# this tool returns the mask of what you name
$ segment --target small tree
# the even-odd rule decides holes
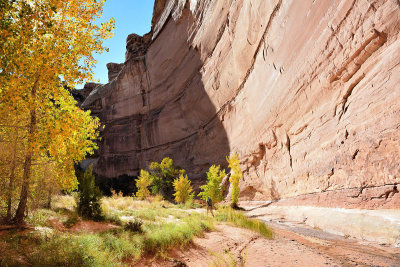
[[[156,162],[152,162],[150,166],[152,179],[153,179],[153,183],[151,188],[153,194],[161,194],[166,199],[171,199],[174,191],[173,181],[181,175],[185,175],[185,170],[178,167],[175,167],[172,158],[166,157],[160,163]]]
[[[237,207],[240,192],[239,187],[239,179],[244,176],[243,175],[243,174],[240,167],[239,160],[237,153],[235,152],[228,157],[226,158],[228,163],[231,170],[230,182],[232,185],[232,204],[231,202],[232,207]]]
[[[200,197],[204,200],[205,200],[209,197],[212,201],[213,205],[223,200],[223,196],[221,187],[220,185],[222,180],[225,176],[225,170],[220,170],[220,166],[218,165],[219,166],[212,165],[207,173],[207,184],[200,187],[203,190],[197,195]]]
[[[136,192],[136,197],[143,200],[144,199],[148,198],[150,196],[150,192],[148,188],[152,183],[153,181],[152,176],[151,178],[150,173],[144,170],[142,170],[140,171],[140,175],[136,181],[136,186],[138,189],[137,194]]]
[[[190,192],[194,191],[193,190],[191,186],[191,181],[189,180],[187,175],[180,174],[179,178],[178,178],[174,180],[173,184],[175,191],[174,195],[177,203],[185,203],[188,201],[193,199],[194,194]]]
[[[101,213],[100,200],[102,195],[100,190],[95,184],[95,178],[92,172],[92,164],[84,173],[80,180],[79,189],[79,194],[78,213],[82,216],[87,218],[96,219],[101,219]]]

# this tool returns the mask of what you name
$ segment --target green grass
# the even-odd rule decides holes
[[[247,255],[247,251],[242,252],[238,260],[237,260],[235,256],[230,253],[229,251],[225,251],[224,253],[217,253],[212,251],[208,251],[211,256],[208,265],[214,267],[224,266],[229,267],[242,267],[246,266]]]
[[[133,264],[144,255],[164,255],[170,248],[179,247],[192,242],[193,238],[202,235],[204,231],[213,230],[213,221],[211,217],[195,212],[180,209],[174,205],[157,199],[153,202],[145,201],[138,201],[130,197],[115,197],[102,199],[102,207],[105,211],[104,218],[109,221],[117,222],[122,227],[95,234],[85,233],[59,232],[55,229],[49,234],[43,235],[38,230],[28,234],[24,233],[12,233],[6,237],[0,235],[0,243],[6,243],[8,254],[0,259],[0,266],[17,266],[21,265],[44,266],[121,266]],[[30,224],[36,226],[49,226],[47,220],[52,217],[69,226],[74,224],[79,218],[76,213],[71,207],[75,206],[71,201],[71,196],[67,200],[57,199],[56,211],[52,210],[36,210],[29,219]],[[141,231],[131,231],[129,224],[133,221],[142,221]],[[133,218],[129,220],[122,220],[123,216]]]
[[[191,243],[195,237],[202,236],[204,232],[214,229],[215,221],[232,223],[236,226],[247,228],[260,233],[267,238],[272,238],[273,234],[262,222],[248,218],[240,212],[227,208],[220,208],[216,213],[216,217],[206,216],[205,211],[200,213],[193,210],[188,210],[189,206],[171,204],[157,198],[151,201],[138,201],[131,197],[114,196],[102,199],[102,207],[105,220],[113,222],[121,227],[95,234],[91,233],[60,232],[55,229],[44,235],[37,230],[30,233],[20,233],[16,232],[0,236],[0,248],[5,247],[4,256],[0,258],[0,266],[18,266],[23,265],[46,266],[130,266],[145,255],[160,256],[166,256],[169,249],[177,247],[182,248]],[[50,217],[54,218],[67,225],[73,225],[79,218],[74,208],[73,197],[67,196],[65,200],[61,197],[57,199],[57,205],[53,206],[55,210],[38,210],[29,217],[29,223],[35,226],[43,226],[52,227],[46,222]],[[226,254],[222,258],[214,254],[214,264],[223,258],[233,266],[230,255]],[[141,222],[140,231],[133,229],[129,222]]]
[[[178,223],[162,223],[164,224],[150,223],[145,225],[144,252],[147,253],[162,253],[173,247],[183,247],[192,241],[195,236],[201,236],[204,232],[214,228],[213,223],[211,218],[207,218],[199,214],[190,214]]]
[[[32,253],[26,255],[27,261],[34,266],[113,266],[113,262],[116,260],[115,253],[110,253],[106,250],[100,249],[98,247],[103,245],[103,240],[97,235],[90,234],[80,235],[74,235],[62,234],[55,236],[49,240],[43,240],[39,247],[35,249]]]
[[[47,223],[48,219],[53,216],[56,216],[57,214],[57,213],[51,210],[45,209],[38,209],[33,213],[29,214],[29,215],[26,220],[27,223],[34,226],[48,226]]]
[[[243,228],[249,229],[259,233],[263,236],[269,239],[272,239],[274,235],[272,229],[268,228],[264,223],[260,221],[255,219],[251,219],[247,217],[241,212],[233,209],[229,207],[220,207],[216,213],[216,220],[219,221],[231,223],[236,226]]]

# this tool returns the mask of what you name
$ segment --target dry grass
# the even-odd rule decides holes
[[[13,266],[18,258],[23,260],[27,265],[40,266],[120,266],[133,264],[144,255],[165,255],[166,251],[174,247],[179,247],[191,242],[194,237],[201,236],[203,232],[214,228],[212,218],[196,212],[192,213],[181,209],[156,197],[148,201],[138,201],[131,197],[116,196],[103,198],[101,202],[105,218],[115,221],[124,226],[119,228],[97,233],[79,233],[66,231],[60,232],[55,229],[49,228],[48,219],[51,218],[68,222],[75,219],[76,212],[70,210],[76,207],[73,196],[63,196],[57,197],[53,206],[56,210],[39,210],[35,212],[29,222],[36,227],[37,231],[27,234],[20,234],[16,233],[0,237],[0,243],[5,243],[14,254],[0,259],[0,266]],[[140,220],[140,230],[132,231],[131,226]],[[50,230],[45,236],[39,231],[44,227]]]

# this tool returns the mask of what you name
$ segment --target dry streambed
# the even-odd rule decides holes
[[[239,266],[243,265],[248,266],[391,266],[389,267],[400,266],[400,249],[390,245],[381,244],[326,232],[317,227],[312,227],[303,222],[288,221],[283,218],[272,219],[265,216],[254,216],[263,220],[266,224],[274,229],[275,238],[271,240],[261,237],[258,233],[224,224],[217,226],[215,231],[206,233],[202,238],[195,238],[192,245],[168,253],[169,259],[156,260],[148,258],[140,262],[139,266]],[[258,208],[251,208],[253,213],[247,213],[251,216]],[[260,209],[266,209],[262,204]]]
[[[160,259],[156,260],[149,258],[145,259],[138,263],[138,266],[241,266],[241,263],[245,266],[392,266],[400,266],[400,251],[395,248],[385,247],[372,243],[362,243],[356,240],[349,240],[336,235],[326,234],[320,230],[306,229],[307,234],[295,232],[289,227],[283,227],[274,223],[269,223],[275,230],[275,238],[271,240],[264,238],[250,230],[238,228],[224,224],[217,226],[215,231],[206,233],[202,238],[195,238],[192,245],[171,251],[168,259]],[[317,235],[314,231],[320,232]]]

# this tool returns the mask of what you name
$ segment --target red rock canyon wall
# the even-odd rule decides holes
[[[143,37],[132,34],[128,37],[126,62],[122,64],[109,64],[109,84],[97,86],[85,100],[82,107],[89,108],[100,117],[105,126],[96,165],[96,173],[109,177],[125,174],[136,175],[140,168],[146,168],[150,162],[170,156],[194,178],[201,178],[211,164],[224,164],[225,156],[234,150],[239,153],[245,177],[241,184],[243,199],[283,199],[311,205],[354,207],[391,208],[400,207],[400,194],[392,194],[387,198],[381,195],[400,181],[400,2],[396,0],[347,0],[337,1],[315,0],[238,0],[234,1],[188,0],[158,0],[155,5],[151,32]]]

